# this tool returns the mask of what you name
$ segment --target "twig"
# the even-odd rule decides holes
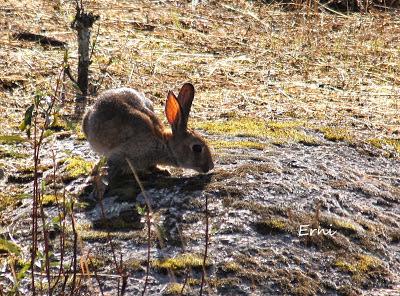
[[[78,236],[75,225],[75,220],[73,214],[73,201],[71,201],[71,220],[73,235],[74,236],[73,243],[73,275],[71,291],[70,295],[73,296],[75,292],[76,283],[77,267],[77,244]]]
[[[180,292],[180,295],[184,295],[183,294],[186,287],[189,275],[189,273],[187,270],[184,282],[182,286],[182,288]]]
[[[104,296],[104,292],[100,282],[99,277],[97,272],[97,268],[95,266],[94,271],[94,276],[98,284],[100,291],[101,295]],[[89,260],[92,266],[94,266],[94,265],[91,258],[89,256]],[[87,273],[87,276],[90,276],[89,270]]]
[[[208,253],[209,233],[209,224],[208,205],[208,194],[205,194],[205,216],[206,220],[205,239],[205,247],[203,260],[202,267],[202,275],[200,291],[200,295],[204,294],[203,293],[203,287],[205,283],[206,271],[206,262]]]
[[[146,274],[144,287],[142,292],[142,296],[145,295],[146,289],[147,289],[148,281],[150,266],[150,260],[151,238],[151,230],[150,211],[151,213],[150,201],[144,188],[139,178],[135,169],[132,164],[128,158],[125,158],[130,168],[134,175],[135,179],[138,184],[145,199],[148,208],[147,209],[146,221],[147,223],[147,255],[146,270]]]

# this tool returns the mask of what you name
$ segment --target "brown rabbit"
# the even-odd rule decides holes
[[[113,176],[114,170],[128,170],[125,158],[129,159],[136,170],[141,171],[153,170],[157,164],[193,169],[201,173],[206,173],[214,167],[210,150],[203,138],[192,130],[187,128],[190,110],[194,96],[194,88],[192,84],[186,83],[182,87],[177,98],[170,90],[168,94],[165,109],[166,116],[172,131],[164,127],[162,123],[155,115],[152,102],[134,89],[124,88],[109,90],[102,93],[92,108],[85,115],[83,121],[83,131],[92,148],[98,153],[107,157],[110,170],[109,175]]]

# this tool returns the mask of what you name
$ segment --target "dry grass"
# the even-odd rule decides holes
[[[324,13],[307,19],[303,11],[283,12],[273,5],[251,4],[245,1],[221,1],[198,5],[195,10],[184,2],[179,5],[123,1],[90,1],[88,9],[101,15],[99,32],[92,70],[94,79],[99,79],[111,57],[112,61],[106,72],[102,89],[123,85],[139,88],[158,103],[157,108],[161,111],[167,90],[176,89],[185,81],[191,80],[197,88],[197,98],[194,104],[194,117],[215,119],[232,110],[242,116],[258,116],[273,120],[299,119],[352,129],[362,138],[393,137],[398,133],[399,118],[400,54],[397,48],[396,36],[400,33],[400,27],[395,17],[388,14],[349,15],[345,17]],[[59,1],[25,1],[6,1],[1,10],[0,65],[1,69],[0,86],[5,91],[0,94],[1,110],[4,115],[0,120],[11,124],[1,124],[0,134],[10,134],[18,125],[24,108],[30,103],[33,91],[51,89],[65,52],[31,42],[16,40],[12,37],[15,32],[28,31],[54,37],[67,42],[70,48],[70,63],[77,64],[75,34],[68,26],[75,11],[71,1],[58,5]],[[69,86],[67,101],[72,102],[75,90]],[[154,31],[143,30],[143,25],[151,25]],[[68,113],[71,107],[68,103],[63,110]]]

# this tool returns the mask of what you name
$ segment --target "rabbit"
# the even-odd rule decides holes
[[[145,172],[157,170],[157,165],[164,165],[192,169],[200,173],[206,173],[214,168],[213,160],[209,147],[204,139],[197,133],[187,127],[191,107],[195,92],[193,84],[187,83],[182,86],[177,98],[171,90],[166,97],[165,113],[172,130],[166,128],[155,114],[152,102],[136,90],[128,88],[121,88],[108,90],[99,95],[98,99],[91,109],[86,112],[83,121],[82,128],[87,140],[94,151],[107,158],[110,178],[118,170],[130,171],[125,158],[129,159],[136,171]]]

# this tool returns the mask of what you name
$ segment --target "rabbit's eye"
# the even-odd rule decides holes
[[[197,153],[201,153],[202,151],[202,146],[198,144],[196,144],[192,146],[192,148],[193,152]]]

